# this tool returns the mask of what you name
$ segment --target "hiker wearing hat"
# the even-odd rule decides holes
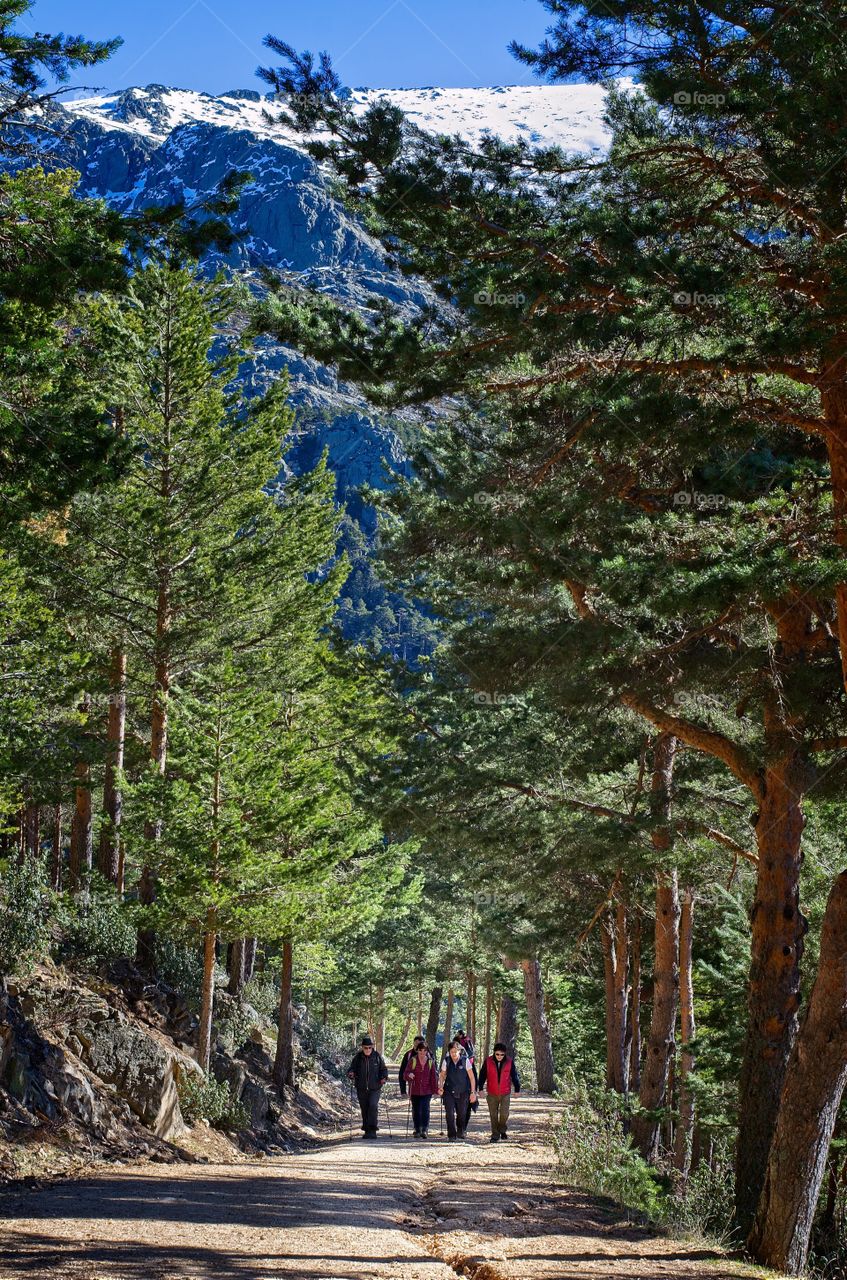
[[[491,1142],[508,1139],[507,1129],[510,1106],[510,1096],[512,1089],[517,1095],[520,1091],[520,1080],[515,1062],[508,1056],[507,1045],[498,1041],[494,1046],[492,1055],[485,1060],[479,1076],[479,1091],[486,1090],[491,1126]]]
[[[425,1139],[428,1137],[431,1097],[438,1093],[438,1077],[431,1054],[423,1038],[419,1038],[420,1042],[415,1051],[411,1051],[405,1072],[405,1080],[408,1084],[414,1123],[414,1136]]]
[[[389,1077],[383,1057],[376,1051],[372,1038],[366,1035],[362,1037],[360,1050],[354,1056],[347,1073],[348,1077],[355,1086],[362,1115],[362,1126],[365,1139],[375,1139],[378,1126],[378,1115],[380,1091]]]
[[[442,1064],[439,1076],[439,1096],[443,1096],[449,1140],[464,1139],[471,1106],[476,1100],[476,1084],[472,1067],[460,1042],[454,1039]]]

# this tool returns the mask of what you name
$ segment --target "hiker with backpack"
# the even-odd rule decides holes
[[[414,1136],[423,1139],[428,1137],[431,1097],[438,1093],[439,1082],[432,1056],[423,1038],[419,1038],[421,1043],[408,1056],[404,1083],[408,1083],[414,1126]]]
[[[412,1048],[406,1050],[401,1061],[398,1074],[398,1081],[400,1089],[400,1093],[405,1096],[407,1091],[407,1086],[406,1071],[412,1058],[416,1055],[420,1047],[426,1045],[425,1037],[418,1035],[414,1037]]]
[[[521,1088],[519,1075],[514,1060],[508,1056],[507,1046],[501,1042],[496,1042],[492,1053],[483,1064],[479,1077],[479,1091],[487,1091],[487,1100],[491,1125],[491,1143],[508,1139],[508,1120],[510,1108],[510,1097],[512,1089],[517,1095]]]
[[[472,1105],[477,1099],[475,1078],[472,1067],[460,1042],[454,1038],[442,1063],[438,1084],[438,1094],[443,1098],[448,1130],[448,1139],[452,1141],[464,1139]]]
[[[347,1075],[355,1087],[362,1115],[362,1125],[365,1139],[375,1139],[378,1126],[378,1118],[380,1091],[388,1079],[388,1072],[382,1055],[376,1051],[372,1038],[366,1035],[362,1037],[360,1050],[353,1057]]]

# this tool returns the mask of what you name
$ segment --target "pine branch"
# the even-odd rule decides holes
[[[662,730],[671,733],[686,744],[723,762],[738,780],[746,785],[757,800],[763,799],[763,783],[758,769],[745,748],[725,735],[659,708],[640,695],[630,690],[622,695],[622,703],[648,720]]]

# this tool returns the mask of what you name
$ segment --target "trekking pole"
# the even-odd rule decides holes
[[[440,1135],[443,1139],[444,1127],[444,1098],[442,1093],[440,1100],[441,1102],[440,1129]]]
[[[386,1118],[388,1126],[389,1136],[392,1136],[389,1108],[388,1107],[387,1097],[383,1094],[383,1100]]]
[[[409,1094],[409,1098],[407,1112],[406,1124],[405,1133],[405,1137],[408,1138],[410,1116],[411,1114],[411,1094]]]
[[[349,1101],[349,1140],[352,1144],[353,1138],[353,1084],[351,1080],[350,1086]]]

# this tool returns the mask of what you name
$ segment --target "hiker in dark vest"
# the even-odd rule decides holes
[[[508,1057],[507,1046],[500,1041],[494,1044],[492,1056],[488,1057],[482,1067],[479,1078],[479,1090],[487,1090],[487,1100],[491,1124],[491,1142],[508,1139],[507,1132],[511,1092],[520,1093],[520,1080],[514,1060]]]
[[[438,1093],[438,1077],[432,1057],[422,1037],[416,1052],[410,1057],[404,1077],[408,1083],[414,1124],[414,1136],[425,1140],[428,1136],[431,1097]]]
[[[413,1043],[412,1047],[405,1052],[401,1061],[398,1074],[398,1078],[401,1094],[405,1095],[407,1091],[407,1086],[406,1071],[410,1062],[421,1046],[425,1046],[426,1042],[423,1036],[418,1035],[414,1037]]]
[[[383,1058],[376,1050],[371,1036],[363,1036],[361,1043],[361,1048],[353,1058],[347,1073],[348,1077],[355,1085],[362,1115],[362,1125],[365,1139],[375,1139],[378,1126],[378,1116],[380,1093],[381,1089],[388,1079],[388,1072]]]
[[[464,1139],[472,1102],[476,1102],[476,1086],[472,1067],[460,1043],[454,1039],[442,1064],[439,1079],[439,1095],[443,1097],[446,1116],[449,1140]]]
[[[456,1032],[454,1039],[460,1043],[472,1067],[474,1075],[475,1082],[478,1090],[478,1074],[475,1062],[475,1048],[473,1042],[460,1026]]]

